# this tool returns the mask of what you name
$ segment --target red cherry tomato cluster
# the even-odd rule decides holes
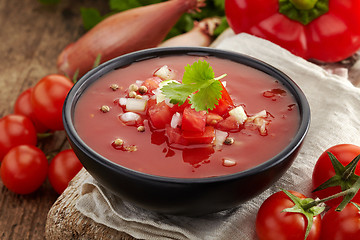
[[[57,74],[51,74],[42,78],[35,86],[25,90],[17,98],[14,107],[14,113],[4,116],[0,120],[0,171],[3,184],[10,190],[18,194],[28,194],[34,192],[43,184],[47,177],[56,192],[61,194],[67,186],[69,182],[81,169],[82,165],[71,149],[57,152],[55,157],[48,164],[48,158],[38,145],[38,134],[50,133],[56,131],[60,131],[64,129],[62,121],[62,110],[64,101],[73,84],[67,77]]]
[[[360,239],[360,196],[359,185],[360,165],[357,160],[360,158],[360,147],[350,144],[340,144],[327,149],[319,158],[313,170],[312,187],[314,190],[314,196],[319,199],[306,198],[302,193],[291,191],[289,196],[285,190],[275,193],[265,200],[258,212],[256,220],[256,231],[257,235],[260,240],[270,240],[274,239],[295,240],[351,240]],[[340,207],[343,200],[351,194],[351,202],[345,202],[343,208]],[[324,211],[325,207],[321,206],[324,202],[327,206],[328,211]],[[348,194],[349,188],[354,192]],[[324,189],[320,188],[324,185]]]

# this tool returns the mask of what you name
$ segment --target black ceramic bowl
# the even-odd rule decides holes
[[[225,51],[208,48],[200,48],[178,47],[176,48],[161,48],[144,50],[121,56],[111,60],[90,71],[77,82],[69,93],[65,102],[63,112],[63,119],[66,132],[72,147],[85,168],[99,183],[127,201],[143,208],[167,214],[186,215],[191,216],[211,213],[235,207],[261,193],[279,179],[291,165],[299,150],[310,125],[310,109],[307,101],[303,93],[295,83],[287,76],[270,65],[250,57],[232,52]],[[262,164],[248,170],[228,175],[208,178],[186,179],[155,176],[143,173],[123,167],[108,160],[93,150],[80,138],[75,129],[73,120],[75,105],[88,86],[105,74],[120,67],[128,65],[134,62],[162,56],[185,55],[183,54],[205,56],[209,55],[238,62],[259,70],[277,79],[293,94],[300,110],[300,125],[295,137],[285,148],[274,157]]]

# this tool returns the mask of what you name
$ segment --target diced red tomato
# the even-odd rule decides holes
[[[204,111],[196,111],[189,106],[184,109],[183,113],[182,122],[182,130],[185,131],[199,132],[202,133],[205,131],[206,119],[206,112]]]
[[[147,79],[143,82],[142,86],[145,86],[147,89],[147,94],[151,94],[153,90],[157,89],[159,87],[159,83],[163,80],[161,78],[157,77],[152,77]]]
[[[167,126],[166,129],[166,134],[168,137],[169,144],[174,144],[172,143],[183,145],[188,145],[188,143],[185,139],[182,134],[182,132],[180,128],[173,128],[169,126]]]
[[[206,126],[204,131],[203,133],[199,132],[183,131],[183,136],[185,140],[186,140],[188,144],[208,144],[212,142],[215,136],[215,132],[214,127],[210,126]]]
[[[219,122],[216,126],[217,129],[224,131],[228,131],[235,132],[240,130],[240,125],[238,121],[237,121],[235,117],[230,115],[230,116]]]
[[[190,106],[189,100],[187,99],[183,104],[179,106],[179,104],[175,104],[171,109],[174,113],[177,112],[183,112],[185,108]]]
[[[231,108],[234,105],[232,100],[229,94],[226,89],[221,82],[222,86],[221,97],[219,100],[218,104],[214,109],[209,111],[209,112],[218,114],[222,116],[228,112]]]
[[[152,99],[152,98],[148,100],[146,105],[147,109],[147,115],[152,106],[156,105],[156,99]]]
[[[154,127],[158,129],[162,129],[166,127],[166,125],[170,123],[171,121],[172,116],[172,112],[170,111],[170,107],[164,102],[166,101],[163,101],[159,103],[155,105],[154,105],[150,108],[148,112],[151,122]]]

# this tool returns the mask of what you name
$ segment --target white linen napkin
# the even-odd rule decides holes
[[[97,222],[140,239],[172,239],[211,240],[224,239],[228,240],[237,239],[248,240],[256,239],[255,230],[255,220],[258,209],[262,203],[267,197],[281,188],[298,191],[306,195],[310,195],[312,169],[317,159],[323,151],[334,145],[342,143],[349,143],[360,145],[360,89],[356,88],[345,78],[329,73],[322,68],[303,59],[295,56],[286,50],[268,41],[246,34],[241,34],[223,39],[217,43],[216,48],[244,53],[271,64],[291,77],[300,87],[307,97],[311,108],[312,120],[310,129],[302,148],[294,163],[284,176],[270,188],[257,197],[238,207],[230,210],[195,218],[164,215],[140,209],[112,194],[98,184],[93,178],[89,177],[87,181],[82,184],[81,195],[75,207],[82,213]]]

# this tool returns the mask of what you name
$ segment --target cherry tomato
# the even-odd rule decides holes
[[[20,94],[16,100],[14,107],[14,113],[26,116],[31,119],[34,125],[37,132],[39,133],[43,133],[47,131],[48,129],[44,126],[41,123],[35,116],[33,107],[31,103],[31,98],[32,88],[28,88],[28,89],[24,91]]]
[[[34,109],[35,116],[43,125],[52,130],[63,130],[64,128],[62,120],[62,110],[65,98],[72,87],[73,83],[66,77],[62,75],[56,74],[52,74],[46,76],[39,81],[34,87],[32,91],[31,98],[31,103]]]
[[[322,153],[314,167],[312,178],[312,184],[314,189],[335,175],[335,171],[327,152],[331,152],[339,161],[343,166],[348,165],[354,158],[360,154],[360,147],[355,145],[349,144],[342,144],[331,147]],[[321,199],[342,191],[340,187],[330,187],[323,190],[317,191],[313,193]],[[338,206],[343,199],[344,198],[340,197],[335,199],[327,201],[326,204],[332,207]],[[353,199],[356,202],[360,202],[360,193],[357,193]],[[359,162],[356,168],[355,174],[360,175],[360,165]]]
[[[25,116],[21,115],[13,114],[9,114],[0,119],[0,162],[8,151],[12,148],[19,145],[26,144],[32,145],[36,145],[37,141],[37,137],[35,128],[33,124],[29,118]]]
[[[324,216],[322,221],[321,240],[351,240],[360,239],[360,211],[350,202],[343,210],[339,212],[335,211],[335,208],[330,208]]]
[[[293,207],[294,203],[284,192],[280,191],[272,195],[267,199],[264,202],[259,209],[256,220],[256,230],[259,240],[276,240],[280,239],[285,240],[304,240],[307,223],[306,217],[302,214],[298,213],[282,212],[284,209]],[[314,240],[319,239],[320,235],[321,221],[320,215],[316,215],[313,219],[313,224],[309,234],[306,240]],[[302,199],[306,198],[304,195],[293,191],[288,191]]]
[[[51,184],[55,191],[60,194],[65,190],[68,184],[81,169],[82,165],[72,149],[68,149],[60,152],[53,158],[49,166],[49,170],[48,177]]]
[[[0,169],[2,181],[7,188],[12,191],[19,194],[28,194],[33,192],[39,188],[45,180],[47,175],[48,163],[47,159],[44,153],[38,148],[34,146],[28,145],[21,145],[13,148],[6,154],[1,165],[1,169]]]

